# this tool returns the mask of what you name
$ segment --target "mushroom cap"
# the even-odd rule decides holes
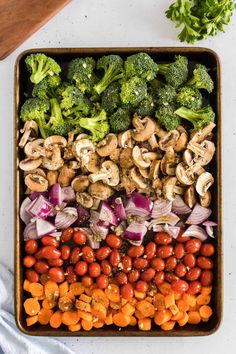
[[[174,148],[179,138],[180,134],[178,131],[179,130],[173,130],[169,132],[164,136],[164,137],[159,140],[159,146],[161,150],[166,151],[169,147],[173,147]]]
[[[101,141],[97,144],[96,150],[98,154],[102,157],[105,157],[110,155],[112,151],[116,149],[118,144],[117,136],[115,134],[111,133],[110,133]]]
[[[171,201],[173,201],[174,200],[176,195],[175,194],[174,189],[176,185],[177,181],[177,178],[175,177],[166,177],[163,182],[162,187],[162,191],[165,198]]]
[[[109,186],[105,184],[101,181],[97,181],[89,186],[88,190],[89,194],[93,197],[101,200],[105,200],[109,198],[113,193],[113,189]]]
[[[20,160],[19,167],[20,169],[24,171],[30,171],[36,169],[40,166],[42,162],[42,158],[41,157],[37,159],[33,159],[27,158],[21,161]]]
[[[44,148],[43,147],[44,143],[44,139],[37,139],[32,141],[31,141],[26,144],[24,148],[25,155],[29,158],[34,159],[38,159],[41,155],[42,149],[46,149]]]
[[[83,166],[85,167],[87,171],[92,172],[94,173],[99,171],[99,165],[98,167],[100,159],[100,158],[98,154],[94,151],[95,152],[91,152],[88,157],[88,162]]]
[[[206,140],[204,140],[199,146],[199,156],[194,157],[194,161],[199,163],[201,166],[205,166],[209,164],[213,157],[215,152],[215,145],[212,141]],[[191,146],[189,142],[190,148],[193,152],[193,144],[198,144],[193,142]],[[191,148],[192,146],[192,150]]]
[[[197,131],[192,134],[191,135],[191,140],[189,141],[193,141],[199,143],[200,143],[206,139],[211,133],[214,128],[215,128],[216,124],[212,122],[211,121],[208,125],[201,129]]]
[[[194,185],[192,185],[188,187],[187,188],[185,191],[184,196],[184,200],[187,205],[192,209],[195,205],[197,201],[196,198],[196,193]]]
[[[88,139],[89,137],[89,135],[84,133],[82,133],[78,135],[75,140],[77,141],[83,139]]]
[[[203,172],[198,178],[196,184],[196,189],[197,193],[201,196],[204,196],[210,187],[214,182],[214,179],[211,173],[207,172]]]
[[[119,147],[124,148],[128,147],[132,148],[133,146],[132,136],[132,132],[131,130],[127,130],[127,131],[119,133],[118,136],[118,143]]]
[[[89,193],[83,192],[84,193],[77,192],[76,195],[76,201],[84,207],[87,208],[91,208],[93,205],[93,198]]]
[[[24,181],[25,181],[26,186],[32,191],[37,192],[43,192],[47,190],[48,188],[48,180],[44,177],[38,174],[35,174],[31,173],[26,176]]]
[[[75,157],[76,157],[82,160],[84,156],[88,156],[89,154],[90,153],[95,151],[95,147],[93,143],[89,139],[85,138],[81,138],[83,139],[76,140],[72,145],[72,151]]]
[[[187,149],[186,149],[183,154],[182,158],[184,163],[189,166],[192,166],[194,162],[193,159],[193,155],[191,150]]]
[[[120,156],[119,161],[120,167],[125,169],[127,168],[131,168],[134,164],[134,162],[132,156],[132,148],[128,147],[124,148],[122,148],[120,152]]]
[[[151,163],[151,161],[149,160],[145,160],[142,152],[139,146],[136,145],[133,149],[132,152],[132,156],[134,163],[137,167],[141,169],[145,169],[149,167]]]
[[[207,192],[202,196],[200,196],[200,203],[202,207],[206,207],[206,208],[210,206],[211,202],[211,193],[208,189]]]
[[[75,177],[76,171],[69,166],[70,165],[64,164],[66,165],[63,165],[60,171],[58,178],[58,182],[61,186],[62,187],[68,187],[70,184],[72,179]]]
[[[184,185],[190,185],[194,183],[194,179],[188,175],[187,176],[186,170],[183,164],[184,163],[179,163],[176,168],[176,176],[179,182]]]
[[[59,147],[58,146],[54,146],[52,152],[52,154],[50,158],[46,157],[43,158],[42,162],[42,166],[47,169],[50,170],[56,170],[60,169],[63,165],[64,164],[64,160],[61,157],[61,151]]]
[[[119,174],[119,167],[112,161],[107,160],[109,161],[104,161],[101,166],[102,166],[102,169],[105,169],[109,175],[107,184],[111,186],[115,186],[119,184],[119,179],[120,181]]]
[[[83,175],[79,175],[81,176],[77,176],[72,180],[71,185],[73,189],[77,192],[84,192],[88,187],[90,183],[88,177]]]
[[[23,134],[20,140],[19,145],[20,148],[23,148],[31,136],[32,138],[37,137],[38,133],[38,127],[37,123],[33,120],[28,120],[30,121],[26,121],[23,128],[20,132],[23,133]]]
[[[44,177],[46,177],[46,175],[45,171],[41,168],[37,168],[29,171],[24,171],[24,177],[28,175],[29,174],[36,174],[40,175]]]
[[[121,149],[120,148],[116,148],[116,149],[112,151],[110,155],[110,159],[115,162],[118,162],[120,157],[120,153]]]
[[[132,131],[132,136],[135,141],[143,142],[151,138],[151,137],[154,133],[156,128],[156,124],[155,123],[151,118],[147,117],[141,119],[137,116],[135,116],[132,121],[133,123],[133,125],[136,129]]]
[[[65,148],[67,146],[67,142],[66,138],[63,137],[59,135],[52,135],[45,139],[44,143],[44,147],[48,150],[52,150],[55,146],[57,146],[61,148]]]

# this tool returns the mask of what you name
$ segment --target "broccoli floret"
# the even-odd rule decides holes
[[[91,103],[83,94],[78,88],[72,85],[68,86],[67,86],[65,90],[61,93],[62,97],[62,99],[60,103],[61,109],[64,110],[63,113],[65,116],[69,116],[77,112],[81,112],[85,115],[88,115],[91,109]]]
[[[125,62],[124,67],[125,65],[125,73],[128,78],[130,78],[136,76],[140,77],[147,81],[153,80],[157,74],[158,68],[158,66],[150,56],[146,53],[141,52],[141,53],[134,54],[128,57]]]
[[[202,96],[200,92],[197,88],[189,86],[182,86],[178,91],[176,101],[179,106],[184,106],[190,109],[195,110],[200,109],[202,106],[202,100],[203,102]]]
[[[33,97],[37,97],[41,99],[49,99],[57,96],[56,91],[61,82],[61,78],[57,75],[52,75],[54,76],[48,76],[33,87],[32,94]]]
[[[71,85],[70,83],[66,82],[61,82],[61,83],[57,88],[55,91],[57,97],[59,101],[63,98],[62,95],[62,94],[65,90],[65,89]]]
[[[48,137],[50,134],[50,132],[47,126],[48,110],[49,112],[50,106],[49,101],[45,99],[33,98],[28,98],[24,103],[21,108],[20,118],[25,122],[28,120],[34,120],[38,124],[41,135],[44,139]]]
[[[203,127],[211,122],[214,122],[215,117],[215,113],[210,105],[208,105],[198,110],[194,111],[193,111],[185,107],[181,107],[176,110],[175,114],[187,120],[193,124],[194,128],[193,130],[198,130],[203,128]]]
[[[101,98],[101,104],[103,108],[104,108],[108,115],[112,114],[120,105],[121,107],[121,100],[120,95],[121,87],[119,83],[118,82],[114,82],[108,86],[106,90],[102,93]]]
[[[158,73],[164,75],[166,82],[171,85],[174,87],[178,87],[184,83],[187,79],[188,73],[188,61],[186,57],[184,56],[176,55],[175,57],[175,61],[172,63],[162,64],[158,64],[158,69],[159,69]]]
[[[53,134],[60,135],[67,135],[69,131],[73,130],[73,126],[64,120],[62,114],[59,102],[58,101],[56,98],[52,98],[51,100],[50,98],[51,114],[50,119],[48,123],[48,126],[53,133]]]
[[[130,104],[135,107],[137,107],[142,100],[147,96],[147,86],[145,80],[141,78],[137,77],[133,77],[127,81],[123,82],[121,86],[121,95],[120,93],[121,99],[123,104]]]
[[[109,118],[109,121],[111,129],[112,132],[117,133],[124,131],[128,129],[131,123],[131,119],[130,114],[128,109],[119,107]]]
[[[104,56],[97,61],[97,69],[100,70],[104,70],[104,74],[101,80],[94,86],[94,90],[100,95],[111,83],[120,79],[123,77],[123,61],[121,57],[117,55],[107,55],[109,56]]]
[[[57,75],[61,72],[61,68],[60,67],[55,60],[41,53],[35,53],[37,54],[32,54],[26,57],[25,61],[28,69],[31,74],[30,79],[32,83],[37,84],[42,81],[45,77],[50,76]]]
[[[174,87],[168,84],[166,84],[161,87],[160,87],[156,90],[157,102],[160,105],[166,105],[174,103],[176,96],[176,91]]]
[[[155,108],[155,101],[154,97],[150,94],[148,93],[146,97],[141,101],[139,105],[135,111],[138,115],[143,117],[144,116],[151,116],[154,114]]]
[[[212,92],[214,88],[214,84],[213,81],[208,73],[208,70],[204,65],[200,64],[196,64],[195,68],[193,71],[193,77],[188,81],[188,85],[191,85],[197,88],[198,89],[204,89],[208,91],[208,93],[211,93]]]
[[[176,129],[180,124],[181,123],[181,119],[176,113],[175,115],[175,110],[173,106],[171,105],[165,105],[167,106],[162,105],[156,110],[155,115],[158,121],[158,123],[168,131]]]
[[[105,110],[102,109],[99,114],[86,118],[81,118],[79,121],[79,126],[91,132],[90,139],[94,142],[96,142],[102,140],[109,132],[109,126],[107,116]]]
[[[93,91],[93,87],[98,80],[97,76],[95,75],[94,71],[96,64],[95,60],[94,59],[90,57],[85,57],[87,58],[78,58],[71,61],[68,65],[68,72],[67,77],[70,82],[74,82],[79,89],[83,92],[89,92],[89,93]]]

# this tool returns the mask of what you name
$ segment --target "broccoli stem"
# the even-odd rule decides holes
[[[119,79],[122,78],[122,73],[120,73],[120,70],[113,70],[115,69],[111,66],[110,66],[105,73],[102,79],[94,86],[94,90],[100,95],[106,89],[110,83]]]
[[[31,81],[35,83],[36,84],[40,82],[47,76],[47,72],[49,68],[49,66],[46,62],[46,64],[41,61],[40,61],[37,68],[34,69],[36,70],[33,70],[31,77],[30,76]]]

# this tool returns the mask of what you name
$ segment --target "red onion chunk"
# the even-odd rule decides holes
[[[110,206],[107,201],[103,201],[102,203],[100,212],[99,216],[99,220],[105,221],[113,225],[118,225],[118,220],[116,215],[115,214],[113,210]]]
[[[153,228],[154,225],[164,224],[168,224],[174,226],[175,226],[180,219],[177,215],[171,212],[167,215],[164,215],[156,218],[150,221],[149,229]]]
[[[216,224],[215,222],[208,220],[205,221],[201,224],[204,226],[208,226],[212,227],[217,226],[217,222]]]
[[[66,187],[62,188],[62,200],[68,202],[76,201],[75,200],[75,192],[73,188],[69,186],[70,187]]]
[[[109,228],[106,226],[101,226],[99,225],[101,220],[99,220],[99,213],[95,211],[91,211],[90,222],[90,228],[92,232],[95,236],[97,238],[101,239],[105,239],[109,231]]]
[[[158,199],[154,203],[151,215],[152,218],[156,218],[164,215],[168,215],[171,211],[172,207],[172,203],[171,201]]]
[[[211,209],[203,207],[199,204],[196,204],[194,208],[186,221],[186,224],[197,225],[201,224],[203,222],[210,216],[212,212]]]
[[[172,210],[174,213],[182,215],[183,214],[187,214],[191,212],[192,211],[184,201],[181,196],[177,195],[173,202],[172,203]]]
[[[36,220],[34,220],[29,223],[28,224],[25,228],[23,234],[24,238],[24,242],[25,241],[32,239],[37,239],[39,238],[37,233],[36,224]]]
[[[78,217],[73,226],[76,226],[74,227],[81,225],[87,221],[88,219],[89,221],[90,216],[89,212],[79,204],[78,204],[76,208],[78,215]]]
[[[124,238],[129,241],[140,242],[142,243],[144,237],[147,232],[147,227],[144,225],[136,221],[134,221],[130,223],[128,227],[125,231],[123,235]]]
[[[126,220],[127,218],[126,213],[122,199],[123,198],[118,197],[117,199],[116,197],[112,203],[112,206],[117,217],[121,220]]]
[[[62,191],[61,187],[59,183],[56,183],[50,187],[49,196],[49,200],[52,204],[57,205],[61,205],[62,201]]]
[[[27,225],[30,221],[30,219],[33,217],[25,210],[28,208],[32,201],[31,200],[29,197],[26,197],[23,201],[20,208],[20,217],[23,222]]]
[[[213,226],[211,226],[207,225],[206,227],[205,225],[206,232],[208,235],[209,236],[212,238],[214,238],[214,235]]]
[[[126,221],[122,220],[124,221],[122,221],[117,225],[119,226],[114,226],[111,228],[117,236],[119,236],[123,234],[127,227],[127,225]]]
[[[188,227],[182,235],[182,237],[194,237],[200,239],[201,241],[205,241],[208,237],[208,236],[204,229],[201,227],[197,225],[192,225]]]
[[[78,216],[78,214],[76,208],[71,207],[67,207],[62,210],[64,211],[59,211],[56,216],[55,220],[55,224],[56,228],[61,229],[62,229],[66,228],[70,226],[77,220]]]
[[[31,204],[27,207],[26,211],[33,216],[36,216],[42,219],[46,219],[53,209],[53,205],[45,198],[41,195],[31,202]]]
[[[126,210],[126,214],[129,215],[139,216],[144,218],[149,216],[151,213],[153,203],[146,197],[144,195],[137,193],[132,193],[128,201],[127,205],[125,209]]]
[[[48,198],[48,191],[44,191],[46,192],[32,192],[29,196],[29,197],[32,201],[39,197],[41,195],[46,198]]]
[[[169,234],[172,238],[176,239],[178,236],[180,229],[180,227],[176,226],[171,226],[167,224],[163,225],[154,225],[153,227],[153,231],[156,232],[165,232]]]
[[[56,229],[54,225],[47,221],[39,218],[37,218],[36,221],[36,227],[38,238],[56,231]]]

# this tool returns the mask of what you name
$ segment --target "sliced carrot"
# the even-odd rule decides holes
[[[175,300],[177,300],[181,299],[182,295],[182,294],[178,292],[174,292],[174,296]]]
[[[39,300],[40,300],[40,301],[45,299],[45,296],[43,294],[42,296],[34,297]]]
[[[68,326],[71,325],[77,324],[77,323],[79,320],[78,312],[77,311],[73,311],[69,310],[71,311],[66,311],[62,313],[62,323]]]
[[[98,318],[99,320],[104,321],[107,315],[107,311],[106,307],[99,303],[94,303],[92,306],[91,312],[93,316]]]
[[[88,296],[85,294],[81,294],[79,298],[80,300],[86,302],[86,303],[90,303],[92,299],[92,298]]]
[[[147,301],[151,303],[153,302],[153,297],[149,296],[148,295],[145,299],[145,301]]]
[[[130,299],[129,302],[131,305],[135,307],[137,303],[137,299],[134,297]],[[123,298],[122,297],[122,299],[123,299]]]
[[[135,307],[130,304],[131,303],[126,303],[121,309],[121,311],[125,314],[129,316],[132,316],[133,315],[135,311]]]
[[[185,313],[181,311],[180,310],[177,314],[172,316],[171,319],[171,320],[176,321],[178,321],[184,318]]]
[[[121,307],[121,303],[119,302],[114,302],[110,301],[110,307],[115,310],[119,310]]]
[[[123,314],[125,313],[119,312],[113,315],[113,322],[116,326],[121,327],[125,327],[129,325],[130,321],[130,316]]]
[[[165,296],[173,292],[173,291],[170,284],[166,282],[164,282],[158,286],[158,288],[163,295]]]
[[[161,311],[159,310],[165,310],[165,298],[163,294],[159,293],[157,293],[154,297],[153,302],[155,310]]]
[[[176,304],[175,304],[171,306],[170,305],[169,309],[172,313],[172,315],[176,315],[179,311],[179,310]]]
[[[178,321],[179,326],[181,326],[181,327],[185,325],[188,321],[188,315],[185,311],[183,318],[179,320]]]
[[[130,321],[129,325],[132,326],[136,326],[137,324],[137,320],[135,316],[130,316]]]
[[[210,306],[206,305],[204,305],[200,307],[199,312],[201,317],[205,319],[207,319],[211,316],[213,312]]]
[[[32,316],[37,315],[40,310],[40,305],[37,299],[35,298],[29,298],[25,300],[24,305],[25,312],[30,316]]]
[[[104,307],[108,308],[109,304],[109,300],[108,297],[107,297],[105,292],[101,289],[94,289],[96,290],[92,290],[91,297],[92,295],[92,300],[93,300],[98,303],[102,304]]]
[[[93,327],[98,328],[102,328],[104,325],[105,324],[104,321],[99,320],[94,322],[93,323]]]
[[[204,287],[202,286],[201,290],[201,294],[206,295],[210,295],[212,291],[212,286],[208,286]]]
[[[141,319],[145,318],[145,317],[141,312],[136,309],[134,314],[136,318]]]
[[[166,310],[157,311],[155,314],[154,318],[154,322],[158,325],[160,326],[164,323],[170,320],[172,316],[172,314],[170,310],[166,309]]]
[[[81,328],[81,323],[78,323],[74,325],[69,325],[68,327],[69,331],[74,332],[76,332],[80,330]]]
[[[194,306],[196,305],[196,296],[185,293],[183,293],[182,298],[188,305],[193,307]]]
[[[109,284],[107,288],[105,289],[105,293],[108,299],[113,302],[118,302],[120,301],[120,297],[119,286],[115,284]]]
[[[168,308],[171,306],[175,305],[175,299],[173,291],[172,293],[167,294],[165,297],[165,307]]]
[[[93,323],[85,320],[83,318],[81,322],[82,328],[86,331],[90,331],[92,329],[93,325]]]
[[[208,305],[210,303],[211,297],[210,295],[205,295],[201,294],[197,296],[196,300],[198,305]]]
[[[42,284],[35,282],[31,282],[33,283],[30,283],[29,287],[29,291],[33,297],[39,297],[43,296],[44,292],[44,288]]]
[[[91,312],[91,306],[90,304],[80,300],[76,300],[76,304],[75,305],[77,309],[87,312]]]
[[[93,318],[92,314],[91,313],[79,310],[76,312],[78,313],[78,317],[85,320],[89,322],[92,322]]]
[[[64,296],[69,290],[69,285],[67,281],[64,282],[60,284],[59,285],[59,291],[60,297]]]
[[[29,285],[31,284],[30,281],[29,281],[26,279],[25,278],[23,285],[23,289],[28,292],[30,292],[29,289]]]
[[[72,291],[72,293],[76,296],[81,295],[84,291],[85,287],[84,286],[81,282],[74,282],[76,283],[72,283],[70,286],[70,291]]]
[[[45,298],[42,303],[42,307],[46,309],[51,309],[55,307],[56,306],[56,302],[51,301],[46,298]]]
[[[189,306],[189,311],[198,311],[200,306],[199,304],[198,306],[197,302],[195,306]]]
[[[53,311],[51,309],[47,309],[43,308],[39,311],[38,316],[38,322],[43,325],[47,325],[49,323],[50,319],[53,314]]]
[[[153,305],[149,302],[145,300],[141,300],[143,301],[138,302],[137,307],[136,307],[138,311],[140,311],[143,316],[148,317],[153,316],[155,314],[155,310]]]
[[[161,325],[161,329],[165,331],[168,331],[173,329],[175,325],[176,321],[170,320],[166,322]]]
[[[65,297],[66,296],[72,300],[73,301],[75,301],[75,296],[73,291],[71,290],[70,290],[66,293]]]
[[[108,325],[114,324],[113,323],[113,315],[111,311],[107,316],[105,320],[105,324]]]
[[[189,311],[188,314],[188,323],[193,324],[197,324],[201,322],[201,317],[199,312],[197,311]]]
[[[60,327],[62,323],[62,313],[59,309],[58,311],[54,312],[51,317],[49,323],[52,328],[56,328],[55,329]]]
[[[134,294],[135,298],[139,300],[143,300],[146,296],[146,293],[135,290],[134,289]]]
[[[36,322],[37,324],[38,319],[38,315],[36,315],[26,318],[26,322],[27,326],[31,326],[35,324]]]
[[[180,311],[185,312],[189,310],[189,304],[182,299],[178,299],[180,300],[177,300],[177,306],[179,310]]]
[[[59,297],[60,293],[59,292],[59,288],[56,282],[50,280],[45,283],[44,288],[45,297],[50,300],[56,301]]]
[[[122,297],[120,302],[121,306],[122,307],[128,303],[128,300],[123,298]]]
[[[86,287],[84,291],[86,295],[91,296],[93,291],[93,289],[88,287]]]
[[[151,319],[149,318],[142,318],[144,319],[139,319],[138,322],[138,328],[143,331],[149,331],[151,328]]]

